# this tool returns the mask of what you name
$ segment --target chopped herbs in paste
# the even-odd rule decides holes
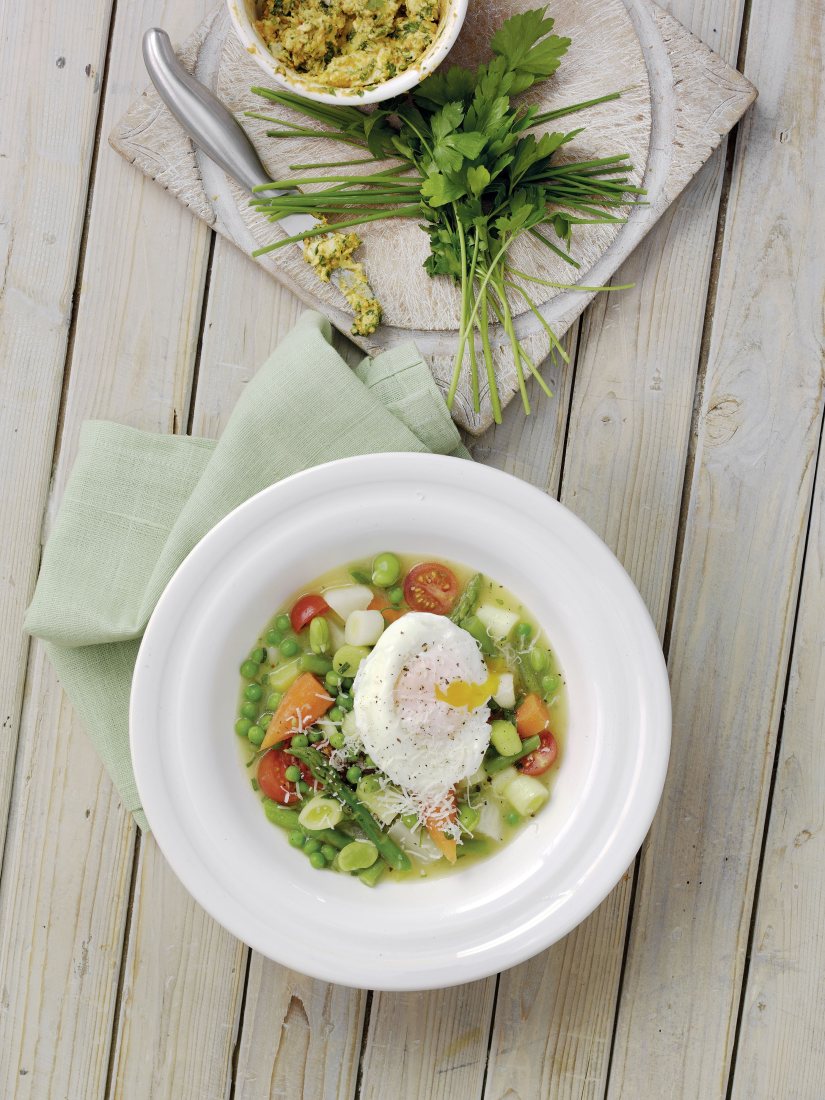
[[[440,0],[259,0],[256,28],[272,54],[286,66],[310,79],[312,83],[343,89],[363,88],[380,83],[404,71],[420,58],[435,39],[440,17]]]

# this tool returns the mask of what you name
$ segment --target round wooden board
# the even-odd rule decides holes
[[[528,92],[529,99],[546,111],[621,90],[623,98],[563,119],[542,129],[585,129],[564,149],[564,160],[579,160],[627,152],[633,165],[632,182],[640,183],[647,163],[651,125],[650,93],[646,64],[634,25],[622,0],[569,0],[564,4],[552,5],[549,12],[556,20],[553,32],[573,39],[554,78]],[[428,241],[415,220],[399,220],[369,224],[357,230],[364,243],[360,254],[384,310],[384,327],[407,330],[412,334],[456,332],[459,315],[459,294],[446,278],[431,279],[421,267],[429,252]],[[581,281],[620,231],[620,225],[577,226],[570,254],[581,265],[578,271],[531,238],[521,238],[512,251],[514,266],[552,282]],[[250,94],[250,86],[262,80],[261,71],[232,34],[226,35],[215,79],[217,94],[238,115],[250,109],[304,122],[302,118]],[[535,6],[535,0],[471,0],[465,26],[445,64],[476,65],[490,56],[489,39],[508,15]],[[273,179],[287,177],[289,164],[339,159],[340,148],[325,139],[276,139],[265,136],[272,124],[244,117],[243,122]],[[341,300],[336,288],[318,281],[297,250],[289,248],[275,253],[269,258],[300,287],[332,309],[340,309]],[[258,245],[277,239],[280,230],[249,208],[246,195],[237,189],[238,211]],[[530,289],[532,299],[542,306],[561,292],[533,284]],[[515,316],[526,312],[524,300],[514,294],[512,305]]]

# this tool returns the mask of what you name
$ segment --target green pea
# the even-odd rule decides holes
[[[251,659],[247,659],[240,665],[240,672],[243,677],[250,680],[255,679],[259,672],[259,662],[252,661]]]
[[[265,735],[265,731],[261,726],[255,725],[251,725],[247,733],[247,737],[251,744],[255,745],[257,748],[263,742]]]
[[[361,782],[358,789],[368,794],[377,792],[381,786],[380,782],[376,776],[367,776]]]
[[[310,855],[321,850],[321,842],[313,838],[306,839],[304,846],[304,851],[309,855]]]
[[[240,712],[243,717],[253,721],[257,718],[259,711],[258,704],[250,701],[246,701],[241,705]]]
[[[327,866],[327,862],[322,852],[319,850],[311,854],[309,858],[311,866],[316,869],[323,869]]]
[[[345,743],[345,735],[339,731],[329,734],[329,743],[333,749],[342,749]]]
[[[296,848],[303,848],[305,843],[305,837],[303,833],[300,829],[294,829],[288,833],[288,838],[290,845]]]
[[[353,678],[345,677],[341,681],[340,687],[342,691],[346,692],[350,691],[353,684]]]
[[[541,672],[546,669],[549,663],[549,655],[546,649],[535,646],[530,650],[528,659],[531,667],[535,672]]]
[[[402,588],[398,587],[392,587],[388,593],[388,597],[393,605],[400,605],[404,598],[404,593]]]
[[[388,588],[395,585],[401,574],[401,563],[394,553],[385,552],[376,556],[373,563],[372,581],[377,587]]]
[[[309,636],[310,647],[313,653],[320,655],[328,654],[330,647],[330,632],[329,625],[326,619],[321,616],[317,616],[310,621]]]
[[[480,811],[468,804],[463,804],[459,807],[458,814],[458,820],[463,829],[471,834],[478,824],[480,817]]]
[[[270,629],[266,635],[267,644],[274,647],[279,645],[284,635],[279,631],[275,629]]]
[[[285,777],[287,781],[295,783],[299,781],[301,777],[301,773],[299,767],[296,765],[289,765],[285,771]]]
[[[335,691],[339,686],[341,682],[341,677],[334,671],[329,671],[325,677],[325,686],[332,691]]]
[[[344,693],[342,693],[337,696],[337,707],[344,711],[348,712],[352,710],[354,705],[354,701],[351,695]]]
[[[267,697],[265,705],[268,711],[273,712],[277,710],[282,700],[282,694],[278,692],[272,692]]]
[[[323,844],[320,850],[325,859],[329,863],[337,856],[337,849],[328,844]]]
[[[333,723],[340,723],[343,719],[344,715],[342,709],[336,706],[333,706],[328,713],[328,716]]]
[[[316,744],[324,739],[324,734],[320,730],[312,729],[307,734],[310,744]]]
[[[406,828],[413,831],[418,825],[418,814],[412,813],[406,813],[401,816],[401,819]]]
[[[299,651],[300,647],[298,642],[294,638],[288,637],[282,640],[279,646],[280,653],[285,657],[294,657]]]
[[[245,737],[252,723],[247,717],[242,717],[237,719],[234,726],[236,734]]]
[[[559,678],[555,675],[550,674],[543,677],[541,681],[542,692],[548,697],[553,695],[558,690],[559,684]]]
[[[262,687],[256,683],[251,683],[245,688],[244,693],[245,699],[251,701],[256,702],[261,699],[263,692]]]
[[[306,748],[309,744],[307,736],[303,734],[296,734],[291,740],[291,747],[296,748]]]
[[[514,809],[505,814],[505,821],[508,826],[515,826],[520,822],[521,818],[519,814]]]
[[[265,649],[259,647],[253,650],[250,654],[250,660],[258,664],[262,663],[266,655]]]
[[[528,640],[532,635],[533,631],[531,625],[525,622],[519,622],[515,628],[515,634],[519,639]]]
[[[299,780],[296,785],[296,789],[300,795],[304,796],[309,793],[311,787],[307,783],[302,780]]]
[[[360,767],[353,765],[347,769],[346,776],[348,782],[353,785],[356,785],[361,777],[362,773]]]
[[[283,633],[289,630],[291,626],[290,616],[282,612],[275,620],[275,628]]]

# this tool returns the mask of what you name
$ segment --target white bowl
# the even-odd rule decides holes
[[[369,988],[408,990],[468,982],[515,965],[563,937],[603,900],[631,863],[653,819],[665,777],[670,741],[670,702],[666,670],[655,629],[636,589],[614,555],[577,517],[545,494],[500,471],[466,461],[430,455],[390,454],[341,460],[288,478],[247,501],[211,530],[182,564],[158,603],[141,645],[133,684],[130,717],[132,756],[141,800],[155,837],[174,871],[196,900],[230,932],[273,960],[326,981]],[[567,682],[570,718],[564,754],[550,802],[508,846],[489,859],[446,876],[414,882],[383,882],[371,891],[354,878],[314,869],[265,818],[241,761],[234,727],[241,660],[273,611],[301,584],[330,568],[386,548],[470,564],[512,590],[536,614],[556,651]]]
[[[231,20],[242,44],[264,72],[277,84],[305,98],[325,103],[361,106],[382,101],[402,94],[419,83],[439,66],[455,43],[464,21],[469,0],[442,0],[443,13],[435,39],[414,65],[391,79],[366,89],[341,89],[330,92],[314,90],[308,78],[283,65],[270,51],[254,25],[257,18],[255,0],[226,0]]]

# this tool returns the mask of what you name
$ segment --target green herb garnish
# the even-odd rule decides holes
[[[491,39],[493,58],[473,71],[457,66],[431,75],[409,95],[387,102],[368,114],[353,107],[314,103],[291,93],[254,88],[265,99],[292,108],[322,127],[300,125],[254,112],[246,113],[279,125],[266,133],[274,137],[322,136],[369,153],[373,162],[391,159],[401,162],[366,175],[330,174],[302,175],[260,186],[252,204],[274,222],[295,212],[310,213],[329,222],[306,234],[281,239],[254,252],[256,256],[329,231],[397,217],[422,219],[432,247],[424,267],[431,276],[446,275],[460,288],[461,306],[458,347],[446,403],[452,407],[465,357],[469,363],[474,411],[480,411],[479,355],[474,332],[478,330],[494,420],[501,422],[501,411],[489,334],[490,322],[499,321],[509,339],[524,410],[529,413],[526,371],[549,396],[551,391],[516,336],[508,293],[520,296],[542,325],[551,343],[551,357],[569,358],[551,326],[545,321],[524,283],[564,289],[569,285],[546,281],[515,268],[508,258],[513,244],[526,233],[575,268],[569,249],[575,225],[624,222],[618,210],[646,192],[628,183],[631,169],[626,153],[575,163],[558,161],[556,154],[581,131],[529,133],[560,117],[618,98],[618,92],[546,113],[513,98],[554,74],[571,41],[552,34],[553,22],[542,6],[508,18]],[[355,160],[296,166],[301,173],[362,163]],[[307,194],[293,189],[304,185],[319,188]],[[626,289],[577,286],[582,291]],[[267,196],[262,192],[286,189],[289,193]]]

